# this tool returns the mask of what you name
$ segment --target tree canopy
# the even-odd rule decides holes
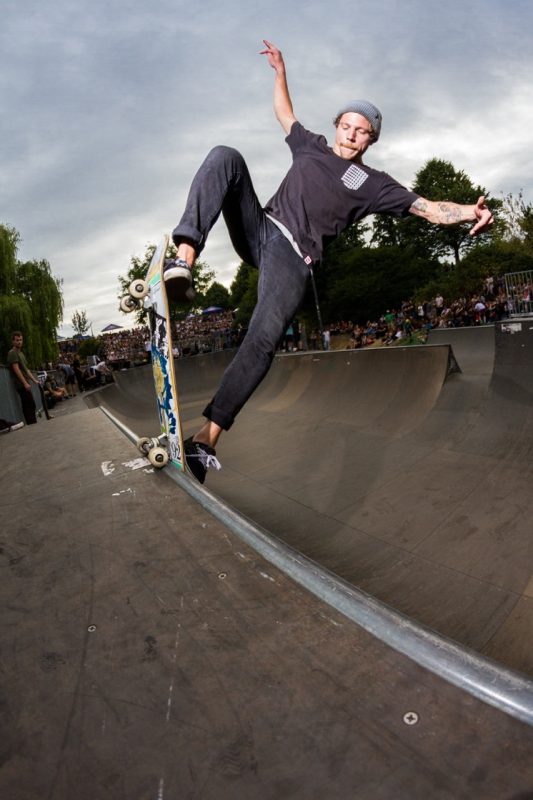
[[[251,317],[257,301],[258,269],[242,261],[230,287],[231,304],[232,308],[236,310],[235,317],[237,323],[247,325]]]
[[[219,307],[225,310],[231,309],[231,297],[230,292],[227,288],[217,281],[214,281],[207,290],[204,295],[204,302],[206,307],[214,306],[215,307]]]
[[[85,310],[80,311],[76,310],[73,315],[71,320],[73,329],[77,335],[83,336],[88,330],[91,324],[87,317],[87,314]]]
[[[57,328],[63,317],[62,282],[52,275],[50,264],[46,260],[18,261],[17,256],[20,235],[15,229],[7,225],[0,224],[0,358],[4,361],[11,346],[11,335],[14,330],[20,330],[24,336],[24,351],[30,365],[35,368],[49,361],[55,360],[58,354],[57,341]]]
[[[431,261],[438,259],[458,264],[462,257],[473,248],[489,242],[494,235],[489,231],[475,238],[470,236],[471,223],[450,226],[432,225],[414,216],[399,220],[384,216],[379,216],[374,223],[373,243],[378,246],[389,245],[409,246],[421,256]],[[475,185],[464,171],[455,169],[452,163],[443,159],[432,158],[417,172],[412,190],[424,198],[434,201],[440,200],[470,205],[475,204],[480,196],[487,196],[487,190],[479,185]],[[489,204],[494,212],[502,205],[500,200],[490,199]]]
[[[397,246],[375,248],[359,247],[345,253],[332,264],[328,261],[316,269],[315,276],[323,320],[337,320],[344,319],[362,323],[376,319],[388,309],[398,308],[402,300],[409,298],[419,286],[424,284],[437,273],[439,266],[438,262],[430,262],[419,256],[411,249]],[[309,312],[314,311],[310,305]]]

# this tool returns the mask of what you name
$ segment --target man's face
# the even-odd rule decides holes
[[[364,153],[372,143],[373,139],[373,135],[372,128],[368,120],[363,116],[354,112],[348,112],[342,115],[336,128],[336,134],[333,149],[335,154],[346,160],[355,161],[360,161]]]
[[[20,349],[22,348],[23,338],[22,336],[17,336],[13,337],[13,347],[16,349]]]

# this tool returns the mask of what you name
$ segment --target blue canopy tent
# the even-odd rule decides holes
[[[200,313],[205,314],[209,314],[223,312],[224,310],[223,308],[215,306],[211,306],[201,311],[203,312]]]

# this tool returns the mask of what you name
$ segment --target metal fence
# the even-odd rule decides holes
[[[533,271],[521,271],[523,272],[508,273],[504,276],[506,289],[508,309],[510,317],[528,316],[533,314]]]

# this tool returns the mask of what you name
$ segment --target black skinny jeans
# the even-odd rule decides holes
[[[36,406],[33,397],[30,384],[30,389],[25,389],[24,386],[17,381],[16,389],[21,401],[22,409],[24,418],[27,425],[36,424]]]
[[[275,224],[266,216],[256,196],[247,167],[242,156],[233,148],[218,146],[210,152],[193,180],[182,219],[173,232],[173,240],[177,244],[185,240],[194,246],[198,256],[202,250],[208,234],[222,211],[234,248],[242,260],[259,268],[258,300],[246,335],[236,355],[224,374],[216,394],[203,412],[206,417],[227,430],[231,427],[237,414],[268,372],[278,345],[301,304],[309,275],[309,268]]]

